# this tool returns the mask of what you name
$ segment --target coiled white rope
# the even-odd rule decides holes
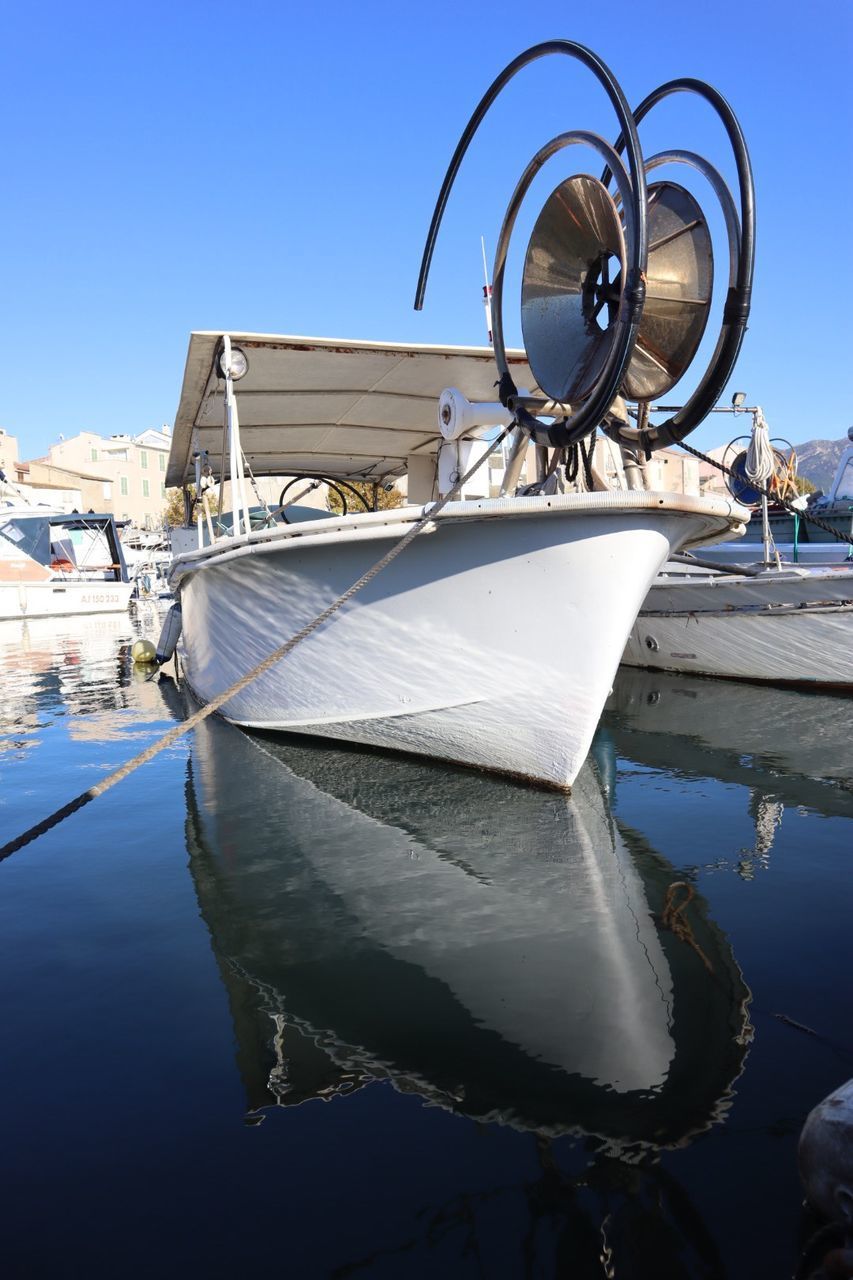
[[[768,424],[759,406],[754,413],[752,434],[745,463],[745,471],[748,478],[754,482],[765,484],[772,478],[775,472],[775,456],[770,441]]]

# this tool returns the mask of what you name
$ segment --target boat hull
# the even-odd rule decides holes
[[[455,503],[348,604],[278,664],[224,704],[226,718],[245,727],[310,734],[441,759],[521,777],[563,790],[570,787],[586,755],[632,623],[651,581],[673,546],[711,535],[732,520],[732,508],[709,507],[698,500],[657,504],[646,494],[621,502],[613,494],[551,499],[549,505],[525,499],[494,504]],[[377,524],[375,517],[352,518],[329,533],[243,540],[242,546],[223,545],[176,562],[173,584],[179,587],[183,614],[182,654],[188,683],[203,701],[219,695],[339,597],[403,535],[418,513]]]
[[[48,579],[40,582],[26,581],[0,584],[0,620],[123,612],[127,610],[133,585],[128,582],[96,580],[88,581],[67,581]]]
[[[661,576],[651,588],[628,641],[623,659],[624,665],[774,683],[802,684],[853,689],[853,567],[829,567],[770,571],[757,577],[707,575]]]

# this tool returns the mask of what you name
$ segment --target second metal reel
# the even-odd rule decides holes
[[[592,134],[577,132],[556,137],[538,151],[515,188],[499,235],[493,279],[493,334],[501,402],[514,413],[520,425],[539,444],[556,447],[572,444],[603,423],[608,432],[650,451],[684,439],[715,405],[732,371],[745,333],[750,307],[755,245],[755,199],[748,152],[739,123],[723,95],[704,82],[686,76],[660,85],[632,112],[616,79],[597,55],[575,42],[555,39],[532,47],[508,64],[481,99],[457,145],[438,196],[423,253],[415,301],[416,310],[421,308],[434,246],[450,190],[471,140],[497,95],[522,68],[549,54],[567,55],[583,63],[605,88],[622,130],[613,148]],[[699,206],[685,190],[672,183],[655,184],[652,200],[647,199],[646,170],[671,160],[689,165],[706,176],[722,206],[729,240],[729,284],[717,344],[693,394],[668,422],[639,429],[606,422],[612,401],[619,390],[646,405],[674,385],[696,355],[707,322],[713,278],[710,236]],[[554,191],[540,214],[526,255],[522,296],[523,324],[530,365],[547,399],[519,395],[510,374],[503,341],[501,297],[508,244],[521,200],[538,170],[558,149],[576,142],[591,144],[606,160],[601,182],[583,174]],[[713,108],[729,137],[737,172],[739,209],[720,176],[703,158],[688,152],[666,152],[644,163],[636,127],[659,102],[681,92],[698,96]],[[621,199],[625,249],[615,272],[619,216],[606,188],[613,179]],[[580,220],[570,227],[565,211],[571,206]],[[627,172],[618,157],[625,152]]]
[[[587,175],[575,175],[559,185],[547,199],[533,229],[525,257],[522,280],[521,323],[529,364],[542,390],[550,399],[563,403],[580,403],[588,396],[606,358],[621,298],[626,245],[616,204],[600,181]],[[706,327],[713,289],[713,251],[707,222],[695,198],[680,185],[665,180],[648,188],[647,212],[648,240],[645,305],[621,391],[629,399],[649,401],[666,393],[682,376],[695,356]]]

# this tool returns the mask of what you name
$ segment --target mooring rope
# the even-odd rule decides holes
[[[811,514],[794,506],[791,502],[780,494],[764,487],[756,481],[751,481],[752,488],[772,501],[778,501],[789,513],[817,526],[838,540],[853,546],[853,536],[838,531],[830,524]],[[698,459],[711,465],[736,480],[741,480],[731,469],[720,461],[714,459],[691,446],[682,440],[677,442],[680,447]]]
[[[450,491],[429,507],[408,532],[343,593],[302,629],[272,652],[255,667],[150,746],[102,780],[11,841],[0,847],[0,861],[16,852],[110,789],[193,729],[251,683],[289,655],[301,642],[310,636],[365,587],[405,549],[455,496],[486,461],[499,447],[514,424],[510,424],[496,438],[465,475],[458,479]]]
[[[673,932],[678,939],[686,943],[695,951],[709,973],[713,973],[713,967],[702,949],[697,942],[693,933],[692,927],[686,917],[686,910],[695,895],[695,888],[687,881],[674,881],[667,887],[661,921],[661,926]],[[677,903],[677,890],[685,890],[686,896]]]

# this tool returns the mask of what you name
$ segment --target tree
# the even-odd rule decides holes
[[[809,494],[816,492],[816,487],[814,483],[805,476],[801,475],[797,475],[795,480],[797,491],[800,495]]]
[[[182,488],[168,488],[166,492],[167,502],[162,513],[162,521],[164,526],[173,527],[183,526],[185,522],[184,497]],[[188,489],[192,498],[195,494],[195,486],[191,484]]]
[[[341,487],[346,497],[348,510],[354,512],[366,509],[386,510],[400,507],[404,503],[403,495],[395,485],[387,490],[383,485],[370,482],[349,481]],[[328,496],[330,511],[335,512],[342,512],[342,505],[338,493],[330,487]],[[367,508],[351,493],[355,489],[364,499],[367,504]]]

